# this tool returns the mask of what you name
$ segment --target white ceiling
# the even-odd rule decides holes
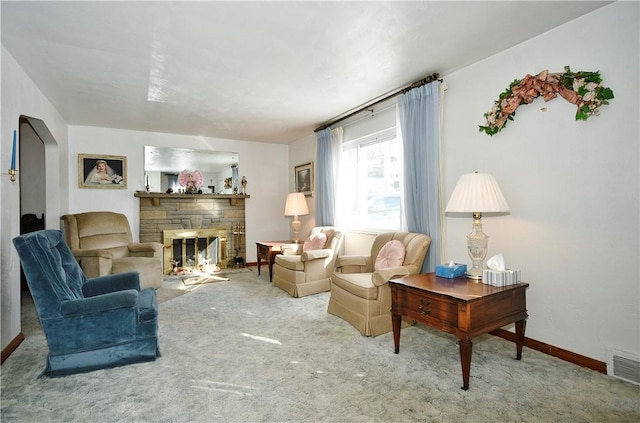
[[[220,1],[109,2],[78,1],[15,2],[1,1],[1,41],[6,48],[69,124],[204,136],[285,144],[309,135],[319,125],[435,72],[445,75],[519,43],[609,3],[589,1],[524,2],[510,1],[318,2],[256,2]]]

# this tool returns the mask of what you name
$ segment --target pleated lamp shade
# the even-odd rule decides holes
[[[309,212],[304,193],[298,192],[296,193],[291,193],[287,194],[284,215],[287,216],[300,216],[309,214]]]
[[[462,175],[459,179],[450,198],[445,210],[447,212],[510,212],[509,207],[494,176],[487,173],[476,173]]]

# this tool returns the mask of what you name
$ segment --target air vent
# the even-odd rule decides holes
[[[640,385],[640,357],[623,351],[612,349],[608,349],[608,353],[607,370],[608,374],[613,376],[635,384]]]

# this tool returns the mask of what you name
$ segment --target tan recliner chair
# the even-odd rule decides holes
[[[350,255],[338,257],[337,262],[338,271],[333,272],[331,279],[330,298],[327,311],[345,320],[354,326],[364,336],[375,336],[392,331],[391,306],[391,292],[388,282],[391,279],[420,273],[422,265],[431,241],[430,237],[424,234],[403,232],[392,232],[378,235],[372,245],[370,256]],[[374,270],[374,264],[379,253],[385,244],[392,240],[400,240],[405,248],[405,256],[401,266]]]
[[[324,233],[327,238],[325,245],[320,249],[301,252],[297,254],[291,254],[284,250],[283,255],[275,256],[273,285],[287,291],[292,297],[299,297],[329,291],[331,274],[335,269],[335,264],[342,241],[342,233],[332,227],[316,227],[311,230],[310,236],[320,232]]]
[[[158,288],[163,284],[163,265],[162,261],[163,245],[155,242],[141,243],[133,242],[132,234],[128,220],[124,214],[109,212],[87,212],[85,213],[64,215],[61,217],[65,239],[79,263],[86,277],[90,278],[133,271],[138,272],[140,277],[140,288],[144,289],[149,287]]]

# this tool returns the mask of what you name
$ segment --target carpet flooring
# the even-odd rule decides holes
[[[157,290],[157,298],[159,303],[163,303],[172,299],[190,292],[193,286],[218,282],[229,281],[231,276],[252,271],[248,268],[239,268],[237,269],[227,269],[215,274],[206,274],[175,276],[166,276],[162,287]]]
[[[44,336],[31,308],[23,307],[23,329],[26,339],[1,367],[1,422],[400,422],[640,422],[640,387],[525,348],[522,361],[515,360],[515,344],[489,334],[475,339],[469,391],[461,390],[461,371],[456,338],[419,325],[403,329],[399,355],[394,354],[392,333],[372,338],[362,337],[351,325],[326,312],[329,292],[296,299],[268,283],[268,271],[258,278],[256,270],[230,275],[230,281],[192,286],[188,292],[160,303],[159,334],[162,357],[155,361],[53,379],[38,377],[44,366],[47,350]]]
[[[189,278],[183,279],[183,283],[188,286],[219,282],[225,281],[229,281],[230,278],[213,275],[208,276],[200,276]]]

